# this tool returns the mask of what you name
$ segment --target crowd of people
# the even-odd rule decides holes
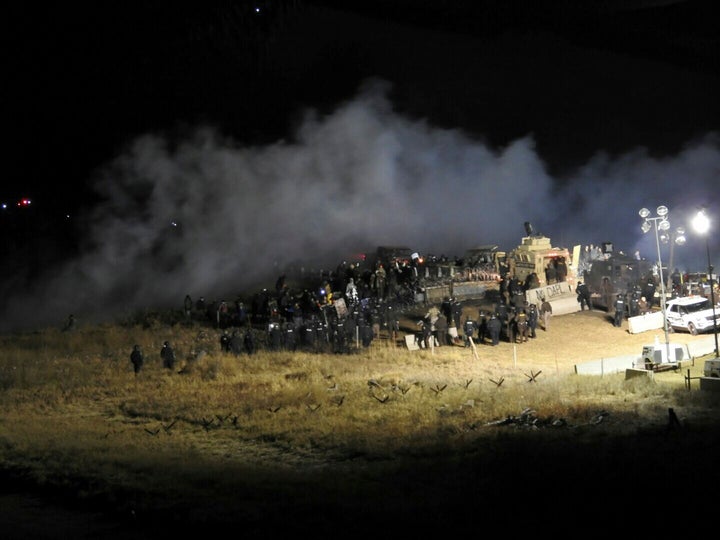
[[[187,322],[202,322],[220,330],[220,350],[237,355],[252,355],[259,350],[324,352],[343,354],[367,348],[383,334],[392,343],[397,343],[400,331],[400,316],[404,311],[417,309],[421,281],[417,266],[403,262],[374,265],[374,269],[362,268],[360,264],[343,262],[333,271],[324,271],[314,280],[306,280],[301,284],[282,273],[277,279],[274,290],[264,288],[249,297],[238,295],[234,301],[216,300],[208,302],[201,296],[195,300],[188,294],[183,301],[183,312]],[[527,303],[525,291],[538,287],[538,276],[532,272],[524,281],[507,275],[499,279],[499,294],[491,309],[480,309],[476,317],[467,316],[462,320],[463,308],[459,299],[448,296],[437,306],[432,306],[418,323],[413,342],[422,348],[459,344],[468,347],[477,344],[497,345],[502,341],[524,343],[536,337],[538,329],[548,330],[552,313],[552,304],[544,298],[538,305]],[[618,294],[612,303],[615,326],[621,326],[623,318],[651,312],[655,298],[654,281],[649,279],[645,287],[635,286],[626,295]],[[576,289],[581,310],[594,310],[592,297],[586,284],[579,280]],[[174,353],[166,341],[161,354],[165,368],[174,369]],[[136,374],[142,367],[142,352],[134,349],[132,354]],[[555,267],[554,282],[564,278],[562,265],[560,271]]]
[[[373,272],[362,270],[359,264],[342,262],[333,272],[322,272],[314,285],[291,283],[283,273],[276,280],[274,291],[265,288],[248,297],[238,295],[234,301],[216,300],[208,302],[202,296],[194,301],[188,293],[183,302],[184,317],[189,321],[199,321],[221,330],[220,345],[222,350],[234,354],[254,354],[258,349],[343,353],[348,353],[363,347],[367,347],[384,332],[392,340],[397,340],[399,329],[399,314],[405,309],[415,304],[415,295],[420,282],[410,265],[399,264],[387,270],[379,263]]]
[[[400,330],[400,315],[425,303],[418,266],[411,261],[395,261],[385,265],[380,261],[371,269],[356,263],[343,262],[333,271],[323,271],[314,283],[300,285],[283,274],[276,279],[274,290],[265,288],[250,296],[239,296],[232,302],[223,300],[207,302],[202,295],[194,302],[189,294],[185,298],[183,307],[186,319],[210,324],[221,331],[220,346],[223,351],[234,354],[253,354],[259,349],[342,353],[349,353],[369,346],[382,335],[387,337],[390,343],[397,343]],[[462,321],[462,303],[456,298],[447,295],[440,305],[432,306],[425,317],[417,323],[414,341],[421,348],[465,343],[496,345],[502,340],[522,343],[535,338],[538,326],[547,329],[552,311],[550,303],[546,301],[537,306],[526,301],[525,291],[538,285],[537,275],[532,274],[524,281],[509,277],[499,278],[499,296],[492,309],[480,310],[477,317]]]

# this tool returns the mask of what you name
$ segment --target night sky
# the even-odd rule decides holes
[[[149,305],[180,307],[184,296],[233,295],[268,279],[289,262],[333,266],[350,254],[385,244],[404,244],[424,253],[459,255],[474,245],[494,243],[511,250],[524,234],[525,220],[560,246],[612,241],[617,249],[656,257],[654,234],[642,235],[638,209],[668,205],[672,225],[689,227],[689,217],[702,205],[719,225],[720,131],[720,45],[711,1],[534,1],[426,2],[422,0],[344,2],[342,12],[326,7],[334,3],[297,1],[177,3],[154,1],[8,8],[5,19],[6,51],[6,172],[0,199],[12,205],[2,215],[5,278],[0,319],[3,328],[62,323],[70,311],[98,318]],[[705,239],[688,234],[688,244],[675,250],[676,266],[694,272],[707,267]],[[714,265],[720,258],[720,241],[715,233],[709,243]],[[19,197],[32,198],[32,209],[13,207]]]

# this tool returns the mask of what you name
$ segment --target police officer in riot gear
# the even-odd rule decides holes
[[[496,313],[492,313],[489,318],[487,323],[488,331],[490,335],[491,343],[492,346],[497,346],[499,343],[502,326],[502,322]]]
[[[477,329],[477,323],[468,316],[465,321],[463,328],[465,340],[464,341],[464,346],[469,347],[472,345],[473,337]]]
[[[615,311],[614,316],[614,321],[613,323],[615,327],[621,327],[623,320],[625,312],[625,303],[623,299],[622,294],[618,294],[615,301],[614,306]]]
[[[591,312],[593,309],[591,295],[588,287],[586,283],[580,280],[576,288],[577,295],[577,299],[581,306],[581,310],[585,310],[586,306]]]

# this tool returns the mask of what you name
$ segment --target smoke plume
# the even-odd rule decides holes
[[[642,235],[639,208],[668,205],[672,226],[686,226],[688,243],[675,251],[676,267],[696,271],[706,268],[705,239],[692,236],[688,218],[702,205],[712,214],[720,211],[716,195],[720,156],[717,133],[689,143],[678,155],[653,159],[641,148],[616,158],[600,153],[566,178],[551,178],[529,135],[501,148],[491,148],[457,130],[442,129],[394,113],[385,83],[377,81],[365,85],[356,97],[325,116],[310,110],[291,137],[263,147],[244,147],[210,128],[201,128],[181,141],[150,134],[138,138],[97,175],[93,187],[102,200],[88,216],[82,255],[47,274],[32,287],[19,293],[14,283],[6,283],[3,330],[61,324],[71,312],[86,320],[103,320],[144,308],[181,308],[185,295],[228,301],[273,283],[290,266],[310,272],[332,269],[355,253],[373,251],[378,245],[404,245],[425,254],[460,256],[472,246],[493,243],[509,251],[526,235],[522,224],[530,220],[535,232],[550,237],[554,246],[609,242],[629,253],[639,250],[647,258],[656,259],[655,235]],[[714,258],[720,248],[714,236],[708,240]]]

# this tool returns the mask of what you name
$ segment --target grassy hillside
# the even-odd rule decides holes
[[[202,322],[183,323],[164,316],[149,316],[139,324],[83,325],[69,333],[50,328],[36,333],[0,337],[0,463],[6,495],[16,492],[41,498],[44,510],[30,520],[6,499],[0,522],[23,536],[50,526],[51,533],[77,534],[77,528],[104,537],[155,537],[160,534],[215,531],[230,523],[249,538],[292,531],[311,534],[395,534],[421,529],[427,533],[472,532],[495,521],[525,516],[519,527],[529,526],[540,514],[571,523],[603,508],[603,524],[610,526],[616,509],[661,499],[679,491],[701,510],[711,503],[695,499],[693,487],[718,482],[718,470],[704,464],[719,450],[718,395],[699,391],[696,379],[687,390],[685,376],[699,377],[702,363],[629,381],[622,374],[593,377],[574,375],[572,365],[595,349],[587,340],[602,342],[607,356],[625,354],[653,337],[632,335],[613,327],[602,311],[555,317],[549,330],[524,344],[476,345],[477,356],[459,344],[412,352],[382,333],[369,347],[352,347],[344,354],[259,350],[255,355],[224,353],[220,347],[221,330]],[[162,367],[160,349],[166,340],[176,349],[178,364],[171,370]],[[128,355],[137,342],[147,357],[141,372],[134,374]],[[421,310],[404,314],[401,334],[410,333]],[[693,339],[677,333],[672,340]]]

